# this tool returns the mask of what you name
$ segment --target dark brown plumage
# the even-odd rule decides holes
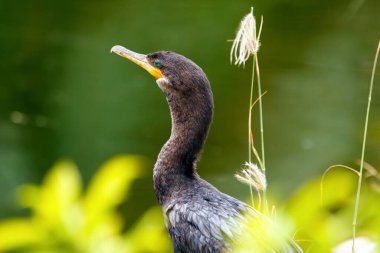
[[[144,68],[156,77],[158,85],[165,95],[171,112],[172,128],[170,137],[159,153],[154,169],[154,186],[156,195],[163,210],[166,225],[172,240],[175,253],[214,253],[227,252],[229,248],[229,243],[239,229],[238,218],[243,218],[243,212],[255,217],[263,216],[244,203],[221,192],[210,184],[199,177],[196,171],[196,164],[208,133],[213,114],[213,99],[210,84],[202,69],[190,60],[176,53],[164,51],[152,53],[145,56],[134,53],[117,45],[111,50],[133,61]],[[280,252],[287,253],[303,252],[294,242],[290,241],[288,245]],[[267,252],[275,252],[269,248]]]

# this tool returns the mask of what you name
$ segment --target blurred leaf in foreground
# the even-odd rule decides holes
[[[16,218],[0,221],[0,252],[57,253],[109,253],[168,252],[170,248],[169,238],[166,234],[160,209],[154,208],[147,211],[142,217],[129,231],[123,233],[124,222],[122,216],[115,210],[123,202],[132,183],[143,171],[144,159],[137,156],[116,156],[101,167],[90,183],[86,191],[83,190],[81,177],[77,168],[72,162],[64,160],[57,163],[46,176],[40,186],[34,185],[25,185],[20,188],[19,195],[21,205],[31,210],[31,218]]]
[[[233,243],[233,253],[248,253],[253,252],[257,253],[280,252],[302,252],[300,251],[295,251],[299,248],[292,240],[291,235],[292,236],[294,229],[292,222],[282,214],[280,216],[277,212],[276,217],[270,218],[264,215],[252,217],[248,216],[243,224],[243,230],[238,237]]]
[[[338,169],[334,169],[326,175],[322,183],[323,194],[321,194],[321,179],[318,178],[307,183],[292,197],[288,204],[288,214],[291,215],[298,228],[297,237],[301,239],[300,244],[308,253],[331,252],[336,247],[345,241],[351,239],[352,235],[352,216],[354,209],[354,205],[357,179],[357,175],[349,171]],[[359,212],[357,230],[358,236],[367,238],[372,241],[379,241],[380,235],[380,194],[372,187],[373,181],[368,178],[363,183],[363,187],[361,197],[361,206]]]

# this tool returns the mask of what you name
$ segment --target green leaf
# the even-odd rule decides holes
[[[33,220],[17,218],[10,219],[0,222],[0,252],[4,252],[16,248],[41,243],[45,240],[45,234],[40,228]]]
[[[165,253],[171,251],[171,242],[168,235],[164,225],[164,222],[161,208],[157,207],[154,207],[145,212],[143,216],[132,228],[126,235],[125,238],[128,248],[127,252],[132,253]]]
[[[143,157],[128,155],[121,155],[113,158],[104,164],[96,174],[90,183],[86,194],[83,200],[83,205],[85,210],[85,214],[90,223],[97,223],[105,215],[106,215],[124,200],[125,195],[129,189],[134,179],[135,179],[141,174],[143,166],[145,163]]]

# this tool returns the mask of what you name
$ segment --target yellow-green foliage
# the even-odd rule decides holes
[[[258,253],[279,252],[283,252],[285,248],[290,247],[287,245],[291,244],[290,240],[293,234],[292,231],[294,228],[289,220],[277,214],[275,220],[271,220],[265,216],[246,217],[247,221],[244,222],[243,231],[239,236],[233,243],[233,253],[249,253],[253,252]]]
[[[94,176],[87,188],[83,189],[81,178],[75,164],[69,161],[58,162],[45,177],[41,185],[24,185],[18,191],[21,205],[31,210],[30,218],[11,218],[0,222],[0,252],[5,253],[160,253],[171,252],[170,240],[165,230],[161,211],[159,207],[150,209],[127,231],[123,231],[124,223],[123,218],[115,209],[124,201],[132,183],[143,171],[144,159],[136,156],[117,156],[104,164]],[[295,233],[294,239],[308,253],[332,252],[333,248],[351,238],[353,205],[355,197],[357,174],[342,170],[331,170],[326,176],[323,183],[323,196],[321,200],[320,178],[308,182],[291,198],[287,205],[287,212],[293,222],[277,213],[274,223],[258,219],[248,220],[247,229],[234,244],[234,253],[253,252],[265,252],[264,248],[269,245],[274,248],[278,248],[285,244]],[[364,180],[358,224],[358,237],[363,237],[378,243],[380,236],[380,207],[379,178],[377,174]]]
[[[170,251],[170,242],[164,227],[160,208],[153,208],[147,211],[135,224],[129,231],[123,232],[123,218],[116,210],[117,206],[124,200],[133,180],[141,174],[144,161],[141,157],[133,156],[117,156],[102,166],[93,178],[86,190],[83,189],[81,178],[75,164],[69,161],[62,161],[57,163],[46,176],[40,186],[34,185],[25,185],[19,189],[20,202],[23,206],[30,209],[32,214],[29,218],[13,218],[0,222],[0,252],[57,253],[129,253],[148,252],[157,253]]]
[[[267,253],[269,248],[274,249],[274,252],[281,252],[281,248],[287,243],[290,237],[303,248],[304,252],[312,253],[331,252],[347,253],[351,251],[337,251],[338,246],[345,242],[351,250],[352,228],[352,214],[353,216],[357,181],[357,174],[347,170],[333,169],[328,172],[322,183],[320,177],[308,182],[293,195],[286,205],[287,215],[282,215],[280,211],[275,215],[273,222],[255,217],[246,223],[241,237],[233,243],[235,253],[247,253],[251,252],[262,253]],[[358,219],[358,237],[371,243],[371,247],[378,247],[369,251],[358,251],[362,252],[379,252],[380,226],[380,176],[373,168],[372,173],[367,173],[363,186]]]
[[[333,252],[330,250],[343,242],[352,238],[352,217],[354,209],[354,205],[357,181],[357,175],[349,171],[339,170],[332,170],[325,178],[322,185],[323,193],[321,198],[320,178],[314,180],[304,185],[292,198],[288,204],[288,214],[291,215],[297,226],[298,230],[296,238],[300,240],[299,243],[308,253]],[[379,242],[380,234],[380,194],[376,189],[377,182],[364,181],[361,198],[361,202],[358,219],[358,236],[367,238],[375,242]]]

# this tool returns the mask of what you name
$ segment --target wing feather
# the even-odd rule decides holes
[[[229,245],[234,238],[234,236],[238,236],[244,229],[244,222],[251,218],[263,220],[264,223],[271,222],[269,218],[243,203],[222,193],[219,192],[213,196],[204,195],[193,196],[189,199],[176,200],[167,205],[163,208],[166,225],[173,242],[175,253],[185,253],[189,252],[196,253],[213,253],[228,252]],[[281,250],[281,253],[302,253],[302,251],[296,243],[289,239],[288,245]],[[273,250],[268,250],[268,252],[278,252]],[[248,213],[248,217],[243,216]]]

